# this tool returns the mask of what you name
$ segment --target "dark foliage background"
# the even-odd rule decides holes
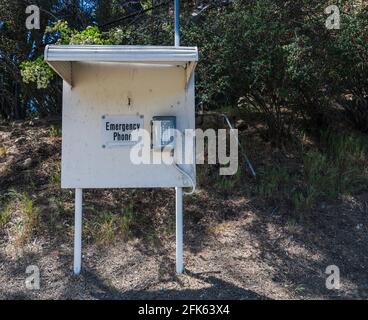
[[[274,0],[217,0],[213,1],[187,0],[182,2],[182,45],[198,45],[202,57],[197,72],[197,104],[209,109],[229,107],[240,117],[257,114],[267,126],[269,138],[278,141],[290,136],[296,126],[313,124],[318,127],[328,127],[330,108],[344,110],[344,119],[363,132],[368,132],[368,14],[366,1],[354,0],[307,0],[292,1]],[[157,0],[113,0],[39,0],[35,1],[17,0],[11,2],[2,0],[0,6],[0,114],[3,119],[22,119],[32,116],[45,116],[59,114],[61,105],[61,80],[50,75],[42,62],[42,52],[47,43],[95,43],[173,45],[173,1]],[[41,9],[41,29],[29,31],[25,28],[25,8],[30,4],[37,4]],[[325,26],[326,17],[325,10],[331,3],[338,5],[341,12],[341,30],[328,30]],[[62,25],[56,21],[66,21],[68,25]]]

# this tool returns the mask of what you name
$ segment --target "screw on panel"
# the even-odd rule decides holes
[[[105,119],[106,118],[104,114],[102,117],[102,119]]]
[[[106,145],[102,145],[102,148],[106,148]]]

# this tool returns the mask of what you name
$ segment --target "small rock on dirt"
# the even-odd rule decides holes
[[[26,141],[25,137],[20,137],[14,140],[15,144],[22,144]]]
[[[27,158],[21,165],[22,168],[25,169],[29,168],[32,164],[32,160],[31,158]]]

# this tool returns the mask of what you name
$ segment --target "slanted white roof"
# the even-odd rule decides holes
[[[104,62],[129,63],[139,63],[147,65],[155,64],[170,65],[177,65],[182,66],[186,69],[188,82],[194,70],[198,59],[198,51],[197,47],[179,47],[157,46],[125,46],[117,45],[113,46],[107,45],[48,45],[45,49],[44,59],[63,79],[71,85],[73,81],[72,68],[72,63],[77,62],[99,63]]]

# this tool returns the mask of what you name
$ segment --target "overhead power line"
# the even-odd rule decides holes
[[[164,1],[156,5],[150,7],[146,9],[137,11],[133,13],[123,16],[122,17],[106,23],[98,25],[99,28],[103,29],[106,27],[122,22],[131,18],[137,17],[145,13],[153,10],[157,8],[162,7],[169,5],[173,3],[173,0],[167,0],[169,1]],[[212,3],[205,5],[200,4],[197,8],[199,11],[194,12],[192,15],[193,18],[196,18],[202,14],[206,11],[211,8],[219,8],[224,7],[233,3],[233,0],[216,0],[218,1],[213,1]]]
[[[168,0],[143,10],[140,10],[133,13],[129,14],[117,19],[106,23],[107,24],[99,25],[100,28],[104,28],[115,24],[134,17],[138,16],[150,11],[154,10],[154,9],[168,5],[172,2],[172,0]]]

